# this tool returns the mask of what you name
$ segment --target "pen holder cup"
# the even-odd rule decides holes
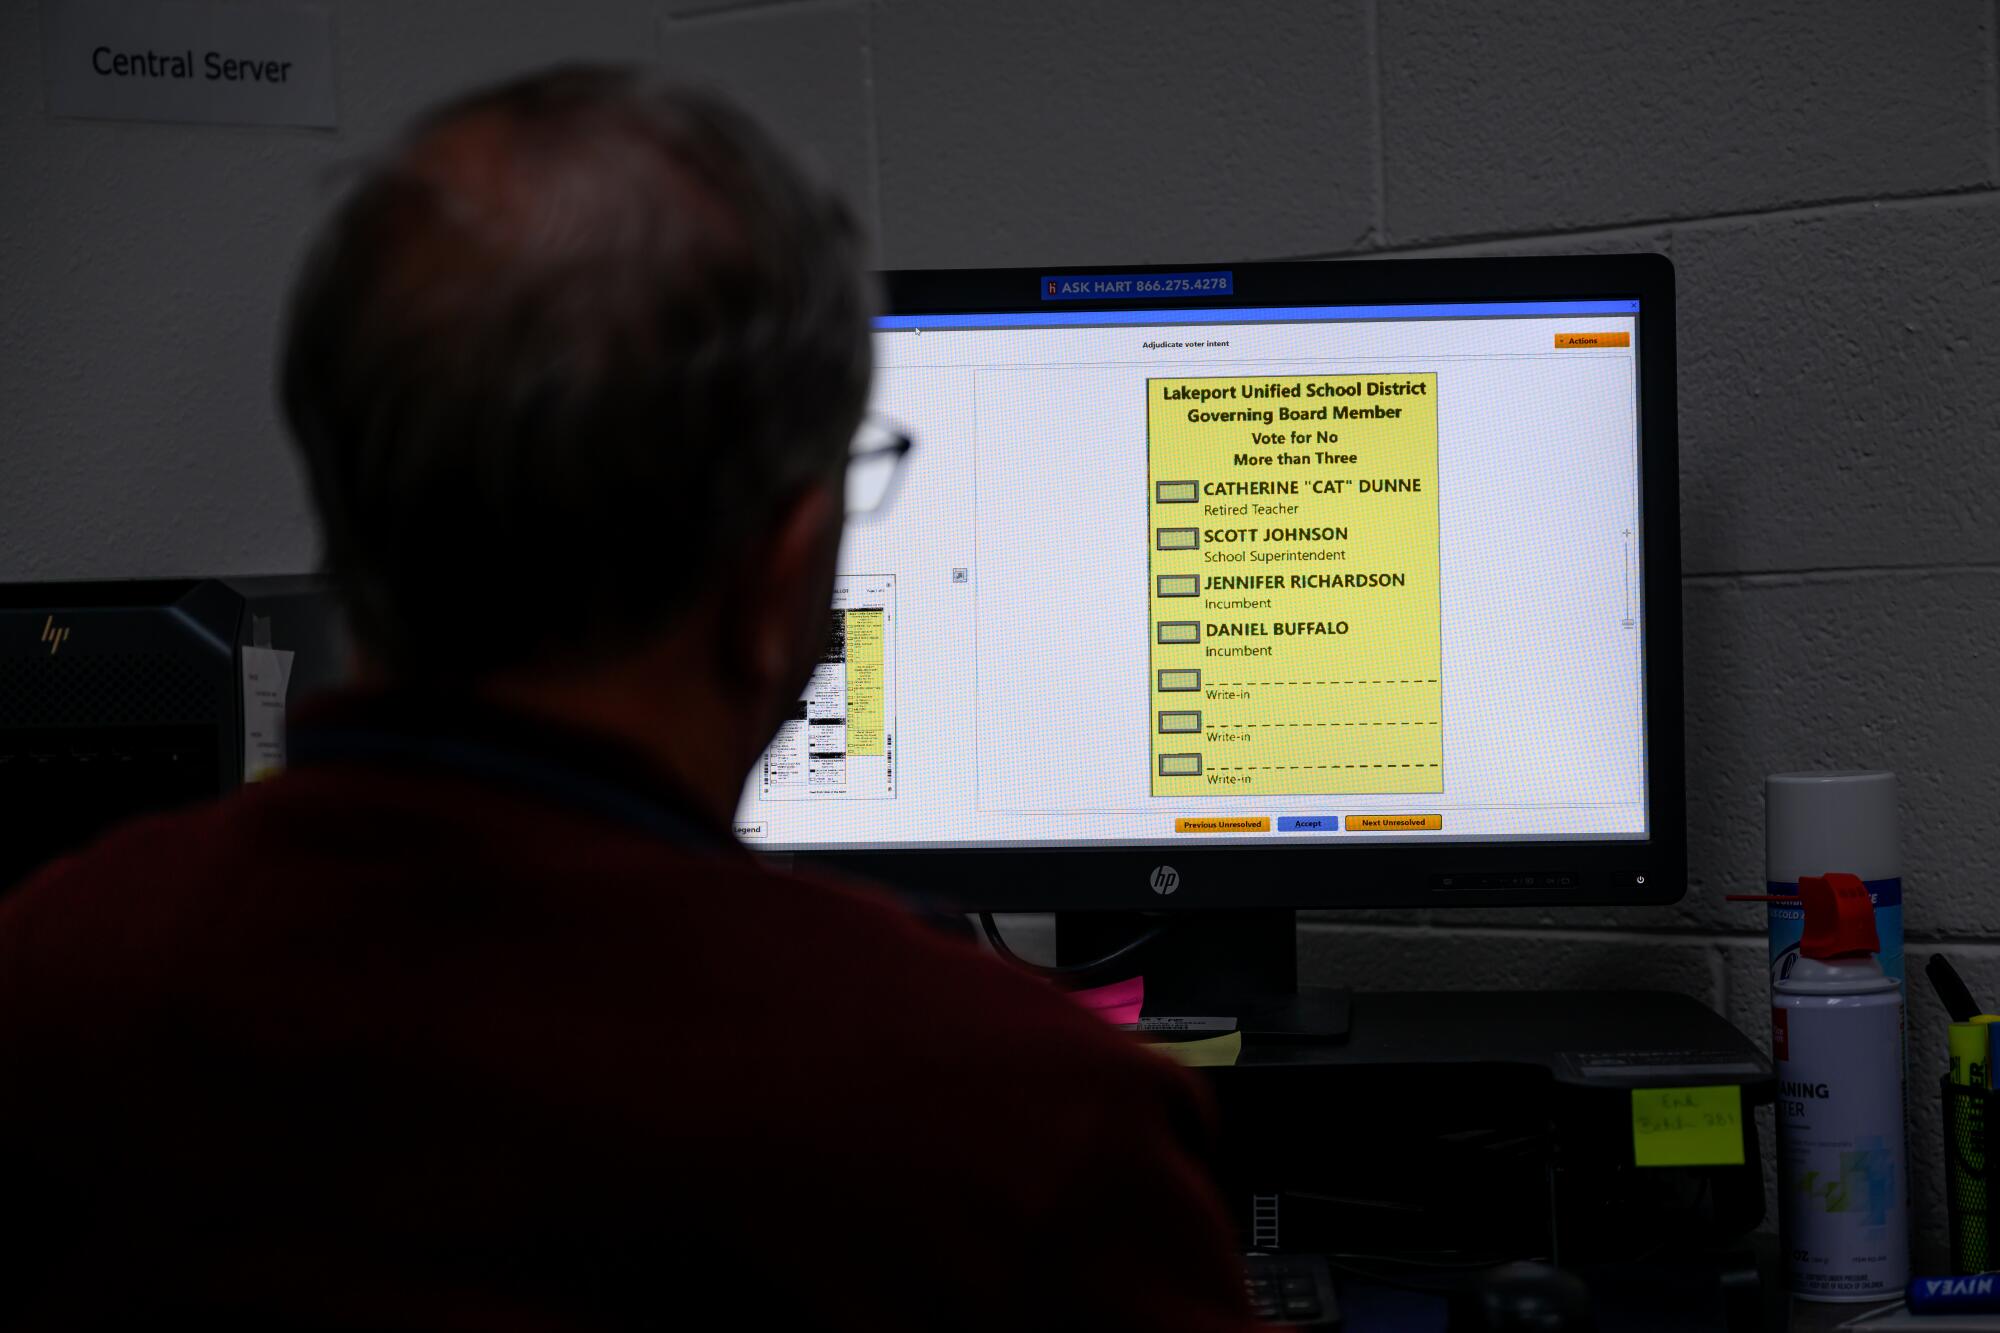
[[[1977,1273],[2000,1269],[2000,1246],[1995,1246],[1990,1199],[2000,1191],[2000,1145],[1993,1141],[2000,1122],[2000,1097],[1989,1089],[1955,1084],[1948,1077],[1942,1080],[1947,1203],[1952,1272]]]

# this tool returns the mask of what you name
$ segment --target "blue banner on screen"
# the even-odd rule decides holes
[[[1228,296],[1233,294],[1233,275],[1229,270],[1164,274],[1092,275],[1050,275],[1042,278],[1042,300],[1049,301],[1092,299],[1151,299],[1196,296]]]

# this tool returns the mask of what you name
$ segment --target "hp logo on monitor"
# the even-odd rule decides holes
[[[1163,896],[1172,894],[1177,890],[1180,879],[1178,871],[1173,866],[1161,865],[1152,870],[1150,878],[1150,886],[1155,893]]]

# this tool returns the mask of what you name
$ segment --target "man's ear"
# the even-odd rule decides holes
[[[735,641],[726,645],[729,669],[748,675],[744,683],[759,693],[776,693],[788,699],[803,687],[828,633],[833,580],[845,512],[835,488],[817,485],[799,493],[779,510],[763,544],[747,557],[735,580],[737,606],[725,609],[725,633]]]

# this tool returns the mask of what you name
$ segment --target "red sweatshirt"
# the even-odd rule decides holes
[[[1196,1159],[1208,1136],[1204,1099],[1190,1077],[1032,980],[934,932],[884,896],[766,869],[661,788],[629,754],[468,711],[430,720],[403,701],[345,699],[325,708],[294,745],[315,760],[213,805],[129,826],[0,900],[0,1326],[39,1327],[180,1317],[194,1326],[541,1329],[636,1327],[1080,1328],[1221,1329],[1248,1327],[1226,1219]]]

